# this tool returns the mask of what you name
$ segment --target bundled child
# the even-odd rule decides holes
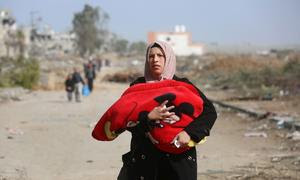
[[[72,95],[74,90],[74,86],[75,84],[73,80],[72,74],[68,74],[68,75],[65,81],[65,89],[67,93],[67,97],[69,102],[72,101]]]

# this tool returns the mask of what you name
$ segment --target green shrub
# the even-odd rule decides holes
[[[293,78],[297,78],[299,81],[300,77],[300,60],[298,59],[294,59],[292,60],[285,64],[285,65],[282,70],[283,70],[283,74],[286,76]]]
[[[223,86],[225,85],[236,89],[240,89],[242,92],[247,93],[251,92],[257,95],[261,96],[265,94],[271,94],[275,95],[277,93],[281,90],[287,90],[297,93],[300,85],[299,81],[300,77],[300,60],[293,60],[288,62],[284,66],[277,68],[270,67],[266,66],[259,69],[246,70],[240,70],[231,74],[220,74],[218,79],[216,80],[215,85]]]
[[[22,57],[21,57],[17,59],[9,59],[9,64],[7,60],[6,63],[1,65],[3,68],[3,66],[7,66],[11,67],[7,71],[0,74],[0,86],[3,87],[21,86],[25,88],[31,89],[38,83],[39,79],[39,71],[40,71],[39,67],[39,63],[37,60],[33,59],[26,59]]]

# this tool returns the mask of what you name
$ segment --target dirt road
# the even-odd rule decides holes
[[[114,102],[127,87],[125,84],[99,84],[93,93],[88,97],[83,98],[81,103],[67,102],[64,91],[37,91],[21,97],[21,101],[12,101],[0,104],[0,179],[63,180],[115,180],[121,165],[121,155],[129,150],[130,134],[125,132],[114,141],[110,142],[99,142],[92,139],[91,134],[93,125],[107,108]],[[275,176],[289,177],[296,180],[300,174],[296,163],[300,161],[298,152],[290,148],[286,139],[278,137],[279,132],[270,125],[260,121],[255,121],[218,108],[219,117],[206,143],[198,146],[198,165],[199,179],[237,179],[249,176],[258,177],[259,173],[278,168],[285,168],[280,158],[277,162],[275,157],[292,157],[287,170],[288,174],[283,174],[279,170]],[[253,132],[253,130],[266,132],[267,137],[246,137],[244,133]],[[272,178],[265,172],[264,176]],[[295,166],[290,165],[293,162]]]

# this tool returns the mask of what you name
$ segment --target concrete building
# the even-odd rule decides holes
[[[0,10],[0,57],[8,56],[11,57],[15,57],[22,53],[26,58],[30,55],[37,55],[60,54],[64,54],[73,53],[75,50],[74,42],[75,38],[75,34],[68,32],[64,32],[60,33],[56,32],[47,25],[43,25],[42,28],[36,28],[41,26],[21,27],[18,27],[14,17],[12,15],[9,10]]]
[[[0,10],[0,57],[3,56],[10,56],[15,53],[10,51],[14,51],[16,50],[9,47],[14,45],[14,40],[9,38],[11,37],[9,36],[13,36],[17,28],[15,21],[15,20],[11,14],[8,10]]]
[[[197,44],[192,42],[192,40],[191,33],[186,31],[186,30],[185,26],[181,25],[176,25],[178,26],[175,26],[174,32],[148,32],[148,43],[150,43],[156,40],[167,42],[169,44],[170,44],[173,49],[175,54],[179,56],[199,55],[201,55],[204,53],[203,46],[202,44]]]
[[[66,54],[71,53],[75,50],[74,46],[75,34],[68,32],[60,32],[62,33],[56,32],[49,27],[51,26],[44,25],[43,29],[32,29],[31,34],[31,42],[32,44],[40,49],[39,51],[48,54],[57,54],[55,53]]]

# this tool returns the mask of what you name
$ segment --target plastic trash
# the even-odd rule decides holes
[[[247,137],[260,137],[267,138],[267,134],[264,132],[248,132],[250,133],[245,133],[244,136]]]

